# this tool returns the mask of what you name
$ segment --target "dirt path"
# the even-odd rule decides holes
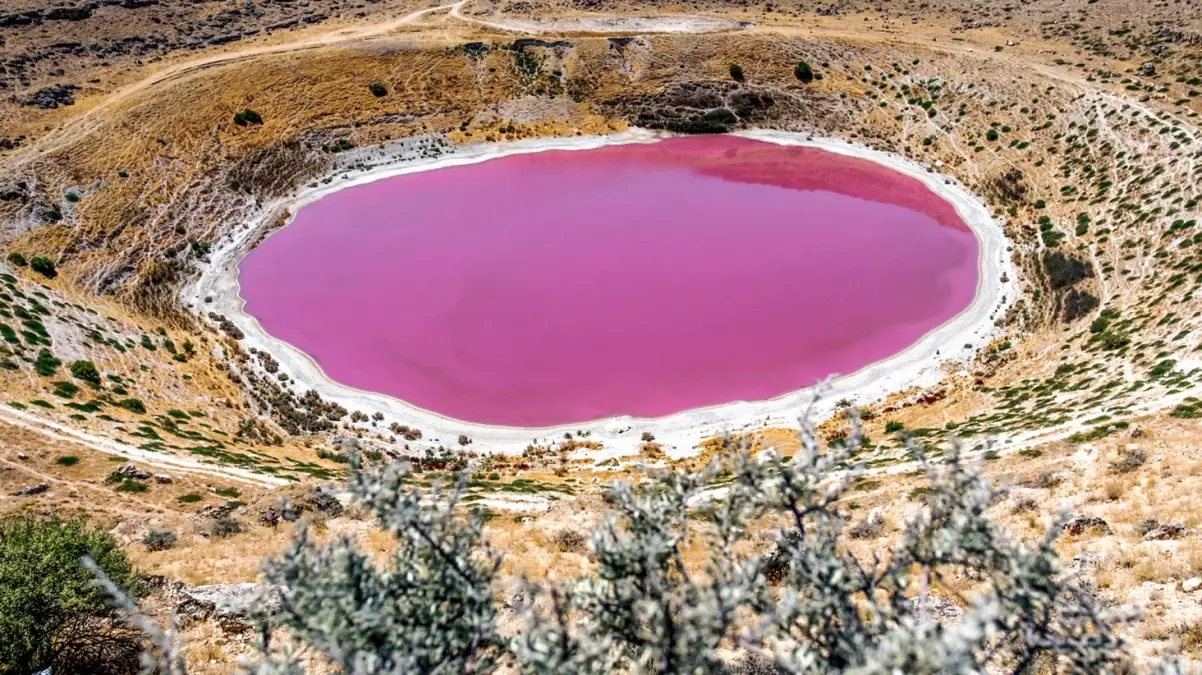
[[[445,4],[416,11],[389,22],[367,25],[357,28],[345,28],[293,42],[258,46],[175,64],[111,93],[102,101],[46,136],[27,153],[13,163],[18,166],[66,147],[80,137],[97,130],[101,122],[99,114],[119,103],[153,86],[182,79],[193,74],[212,68],[270,55],[309,50],[384,35],[399,28],[416,22],[428,14],[446,10],[454,10],[468,0],[460,0],[456,3]]]
[[[103,453],[124,456],[139,463],[164,469],[196,475],[233,480],[270,488],[289,484],[286,480],[241,469],[202,463],[189,457],[182,457],[144,450],[110,439],[90,434],[50,420],[46,420],[31,414],[7,408],[0,408],[0,422],[24,429],[58,441],[78,444]]]
[[[111,490],[92,485],[82,481],[65,480],[35,469],[24,464],[0,457],[0,467],[7,467],[33,477],[36,482],[68,489],[78,489],[106,496],[111,495]],[[161,506],[131,495],[126,494],[126,499],[134,504],[141,506],[143,510],[138,511],[117,507],[107,507],[108,512],[114,512],[133,519],[144,519],[148,514],[161,513],[166,510]]]

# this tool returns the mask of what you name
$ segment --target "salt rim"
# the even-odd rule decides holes
[[[271,353],[298,393],[312,388],[327,400],[364,413],[385,415],[377,430],[383,432],[394,422],[422,430],[423,441],[409,444],[411,448],[444,446],[457,449],[456,439],[462,434],[472,439],[472,450],[518,455],[531,443],[554,443],[568,434],[588,433],[587,440],[603,443],[603,450],[586,452],[593,459],[637,453],[643,433],[651,433],[670,457],[693,455],[699,442],[728,432],[737,433],[768,427],[797,427],[797,416],[811,403],[816,388],[811,386],[764,401],[740,401],[684,411],[654,419],[619,416],[594,421],[537,428],[509,427],[466,422],[424,410],[388,395],[356,389],[330,380],[313,359],[292,345],[268,335],[256,320],[245,312],[237,278],[238,266],[263,230],[285,213],[290,221],[302,206],[341,189],[404,174],[475,163],[503,156],[553,150],[580,150],[625,143],[650,143],[670,136],[662,133],[635,129],[613,135],[531,140],[463,146],[435,159],[398,157],[354,175],[339,171],[340,177],[299,190],[296,194],[264,204],[249,225],[218,245],[201,277],[182,291],[183,304],[205,315],[212,310],[224,315],[245,333],[243,345]],[[969,363],[978,347],[987,344],[998,332],[994,321],[1014,302],[1017,291],[1007,292],[1003,278],[1016,279],[1018,274],[1006,254],[1009,242],[983,203],[953,180],[899,156],[836,139],[822,139],[795,132],[760,130],[734,133],[740,137],[786,145],[811,147],[873,161],[918,180],[951,204],[978,240],[978,287],[971,305],[902,351],[850,374],[836,377],[823,384],[824,395],[811,410],[816,419],[831,413],[839,399],[850,399],[864,406],[906,388],[936,385],[946,375],[944,365]]]

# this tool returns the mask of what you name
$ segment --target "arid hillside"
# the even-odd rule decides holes
[[[188,292],[218,256],[269,214],[253,240],[284,224],[283,202],[298,189],[386,162],[417,160],[522,139],[610,134],[636,127],[676,133],[775,129],[849,141],[906,157],[955,180],[986,201],[1011,243],[1006,255],[1019,274],[1002,280],[1015,300],[990,344],[946,345],[957,357],[938,384],[903,390],[883,401],[856,401],[868,440],[849,512],[880,512],[886,524],[868,538],[888,537],[918,503],[915,448],[938,457],[958,437],[997,482],[1013,488],[997,513],[1018,536],[1033,537],[1061,510],[1079,520],[1057,544],[1068,566],[1091,579],[1105,602],[1144,610],[1128,630],[1136,655],[1202,657],[1202,567],[1194,493],[1202,460],[1193,442],[1202,413],[1200,208],[1202,6],[1189,2],[924,2],[874,3],[543,1],[430,3],[327,0],[234,3],[139,0],[75,4],[12,0],[0,14],[0,308],[0,511],[86,512],[121,534],[146,572],[191,585],[254,581],[259,559],[285,545],[289,527],[275,510],[281,497],[309,501],[322,527],[382,547],[387,543],[354,509],[325,511],[344,473],[350,438],[373,464],[409,458],[431,482],[469,466],[471,501],[490,514],[490,533],[517,565],[539,573],[588,564],[578,542],[560,542],[560,533],[596,517],[598,486],[643,467],[694,466],[730,450],[728,441],[678,448],[644,433],[638,454],[617,453],[584,435],[531,440],[523,455],[494,455],[482,443],[407,426],[342,406],[295,384],[271,353],[248,346],[240,329]],[[245,650],[245,639],[202,622],[192,628],[206,646],[197,672],[227,672],[225,657]],[[797,451],[790,428],[741,433],[753,447]],[[171,550],[149,551],[140,541],[151,528],[179,534]],[[821,423],[828,441],[846,435],[842,416]]]

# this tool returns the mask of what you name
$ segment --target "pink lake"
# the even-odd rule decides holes
[[[541,152],[394,177],[336,192],[302,208],[293,221],[246,257],[238,275],[247,310],[272,335],[308,353],[331,379],[355,388],[384,393],[435,413],[470,422],[517,426],[549,426],[623,415],[651,417],[732,401],[767,399],[803,388],[833,374],[847,374],[901,351],[972,303],[977,283],[978,242],[951,206],[918,181],[871,162],[811,148],[790,147],[727,136],[703,136],[589,150]]]

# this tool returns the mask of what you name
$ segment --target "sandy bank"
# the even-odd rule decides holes
[[[643,432],[651,432],[671,455],[688,454],[700,441],[726,431],[739,432],[767,426],[790,426],[813,395],[809,388],[764,401],[737,402],[686,411],[653,420],[624,417],[538,429],[481,425],[451,419],[381,394],[354,389],[329,380],[314,361],[295,348],[266,334],[255,319],[244,312],[237,281],[237,266],[264,228],[281,214],[294,214],[304,205],[342,188],[403,174],[482,161],[511,154],[556,150],[588,149],[616,143],[651,142],[661,137],[651,132],[636,130],[605,137],[582,137],[467,146],[435,159],[414,158],[413,149],[399,151],[358,172],[339,171],[329,182],[302,189],[293,197],[264,205],[258,218],[216,246],[211,264],[198,281],[185,290],[183,299],[195,312],[224,314],[247,335],[242,344],[272,353],[299,393],[311,388],[348,409],[385,415],[379,431],[394,422],[422,429],[424,437],[417,445],[457,447],[456,440],[461,433],[473,439],[472,449],[519,454],[530,442],[561,440],[566,433],[586,432],[606,447],[597,456],[636,452]],[[1015,284],[1002,282],[1003,275],[1016,278],[1006,252],[1007,243],[999,223],[994,221],[983,203],[950,179],[904,158],[839,141],[816,139],[788,132],[758,131],[739,134],[748,138],[788,145],[806,145],[874,161],[919,180],[952,205],[979,240],[979,280],[975,299],[965,310],[900,353],[848,375],[833,379],[815,414],[825,416],[840,398],[849,398],[865,405],[904,388],[936,384],[948,369],[969,362],[976,349],[986,344],[995,330],[994,321],[1017,296]]]

